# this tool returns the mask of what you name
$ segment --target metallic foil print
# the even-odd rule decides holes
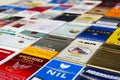
[[[108,8],[96,7],[92,9],[87,12],[89,14],[96,14],[103,15],[107,13],[110,9]]]
[[[76,36],[85,30],[88,26],[86,25],[78,24],[72,23],[68,23],[64,25],[58,29],[55,30],[50,33],[52,35],[61,36],[71,38],[76,38]]]
[[[106,43],[102,45],[96,52],[93,56],[88,62],[87,64],[99,67],[112,70],[112,71],[116,71],[116,72],[120,71],[120,61],[119,63],[120,59],[120,46],[111,44],[109,44]]]

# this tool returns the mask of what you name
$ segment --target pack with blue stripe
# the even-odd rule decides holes
[[[63,4],[67,2],[69,0],[52,0],[48,3],[60,4]]]
[[[78,80],[120,80],[120,74],[113,72],[101,69],[90,67],[86,67],[82,72],[80,75],[80,76]]]
[[[3,5],[4,6],[0,6],[0,9],[6,9],[7,11],[7,9],[20,10],[27,10],[27,8],[24,8],[15,6]]]

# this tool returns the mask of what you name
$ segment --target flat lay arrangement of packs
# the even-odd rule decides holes
[[[16,2],[5,5],[0,5],[0,80],[120,80],[120,23],[120,1],[114,0],[110,1],[104,0],[103,1],[97,0],[21,0]]]

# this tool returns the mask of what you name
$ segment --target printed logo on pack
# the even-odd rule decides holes
[[[15,73],[19,73],[23,71],[22,70],[32,67],[32,65],[21,64],[20,62],[17,62],[11,66],[7,66],[6,69],[11,72]]]
[[[34,75],[33,75],[32,79],[37,78],[35,77],[45,80],[49,80],[51,78],[53,80],[73,80],[71,79],[76,78],[77,73],[81,71],[84,67],[84,66],[77,65],[70,63],[57,60],[53,60],[51,61],[45,66],[41,69]],[[58,65],[53,65],[56,64]],[[46,77],[47,76],[49,77]]]
[[[79,54],[83,55],[87,55],[92,52],[89,48],[80,46],[76,46],[78,47],[73,47],[68,49],[68,53],[69,52],[72,54],[77,55],[81,55]]]

